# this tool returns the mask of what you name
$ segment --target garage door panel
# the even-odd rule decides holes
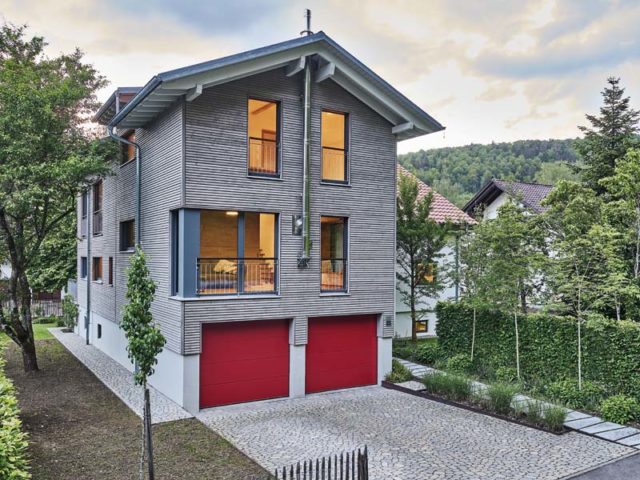
[[[289,387],[289,357],[288,320],[266,320],[262,321],[204,324],[202,330],[202,352],[200,358],[200,400],[201,408],[287,396]]]
[[[377,317],[373,315],[356,316],[313,318],[309,319],[308,345],[306,351],[306,391],[310,393],[336,389],[375,384],[377,380]]]

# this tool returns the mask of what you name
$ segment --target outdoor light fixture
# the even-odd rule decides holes
[[[237,216],[238,214],[238,212],[236,211],[226,211],[226,215],[229,216]]]
[[[296,236],[300,236],[302,235],[303,223],[302,215],[293,215],[292,218],[292,234]]]

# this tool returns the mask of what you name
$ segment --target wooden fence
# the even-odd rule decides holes
[[[368,451],[366,446],[362,449],[359,448],[350,452],[345,452],[338,455],[329,456],[314,460],[305,461],[275,470],[275,476],[276,480],[368,480]]]

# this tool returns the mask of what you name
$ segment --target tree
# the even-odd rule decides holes
[[[624,97],[624,88],[620,88],[620,78],[608,77],[606,88],[602,91],[603,105],[600,109],[600,116],[585,115],[591,126],[580,126],[579,128],[584,134],[584,138],[576,143],[576,149],[584,161],[584,166],[580,172],[585,185],[600,194],[604,193],[604,188],[600,183],[601,179],[612,176],[618,160],[624,157],[627,150],[638,140],[634,137],[638,131],[638,123],[640,119],[640,111],[630,108],[630,97]]]
[[[446,224],[439,224],[430,218],[433,196],[431,192],[420,199],[417,180],[413,176],[407,175],[400,175],[397,202],[397,224],[396,228],[397,242],[397,259],[398,267],[396,273],[398,281],[397,288],[404,303],[409,305],[412,325],[412,340],[417,341],[417,334],[416,323],[427,313],[424,309],[420,309],[418,305],[422,299],[433,297],[444,287],[443,278],[445,273],[437,270],[437,260],[442,257],[441,251],[446,244],[450,227]]]
[[[149,392],[147,383],[148,379],[154,372],[154,367],[157,363],[157,357],[161,352],[166,341],[159,329],[155,325],[151,311],[151,305],[155,296],[156,286],[150,275],[143,252],[137,245],[135,253],[130,260],[130,266],[127,272],[127,290],[126,297],[128,301],[123,310],[123,317],[120,326],[124,332],[128,342],[127,348],[128,356],[136,367],[134,375],[135,384],[143,386],[144,401],[143,420],[143,436],[140,466],[140,478],[145,478],[143,473],[145,449],[147,453],[149,480],[153,480],[154,476],[151,417]]]
[[[25,38],[25,27],[6,24],[0,28],[0,243],[9,260],[12,272],[8,285],[9,307],[8,312],[0,311],[0,324],[9,337],[21,347],[25,372],[37,370],[38,366],[32,328],[30,270],[35,264],[45,243],[61,226],[67,217],[74,213],[76,195],[97,175],[106,174],[109,164],[105,161],[113,147],[113,142],[99,142],[85,127],[88,116],[97,106],[95,92],[107,83],[91,65],[83,63],[81,51],[50,58],[43,54],[45,43],[42,37]]]
[[[561,180],[568,180],[575,181],[579,180],[579,177],[574,170],[575,165],[570,165],[566,163],[557,162],[553,163],[543,163],[534,177],[536,183],[547,185],[554,185]]]

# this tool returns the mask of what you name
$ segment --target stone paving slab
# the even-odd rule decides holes
[[[627,427],[618,429],[602,432],[596,434],[597,437],[612,441],[617,441],[622,439],[628,437],[635,435],[640,434],[640,430],[630,427]]]
[[[393,390],[379,387],[362,388],[312,395],[298,399],[283,399],[202,410],[197,416],[199,420],[220,434],[269,471],[305,459],[312,459],[353,449],[367,444],[370,454],[370,480],[551,480],[565,477],[625,456],[635,451],[631,448],[573,432],[555,435]]]
[[[609,422],[604,422],[602,423],[593,425],[593,426],[588,427],[580,429],[583,433],[594,434],[614,430],[618,430],[624,427],[620,425],[615,423]]]
[[[603,423],[602,419],[598,417],[588,417],[588,418],[576,420],[568,422],[565,422],[565,425],[573,429],[578,430],[582,430],[588,427],[598,424]]]
[[[56,339],[93,373],[101,381],[121,399],[138,416],[142,417],[143,405],[143,392],[141,387],[135,385],[132,373],[113,359],[92,345],[86,345],[85,340],[74,333],[64,333],[60,327],[48,329]],[[180,406],[152,387],[150,387],[151,417],[154,424],[194,417],[184,410]]]
[[[585,414],[585,413],[573,410],[569,410],[566,417],[565,422],[570,422],[576,420],[583,419],[591,417],[591,415]]]
[[[423,383],[414,380],[410,380],[410,381],[403,382],[396,384],[399,386],[415,391],[421,391],[425,390],[425,387]]]
[[[636,435],[635,435],[617,441],[617,443],[624,445],[633,446],[635,446],[640,445],[640,434]]]

